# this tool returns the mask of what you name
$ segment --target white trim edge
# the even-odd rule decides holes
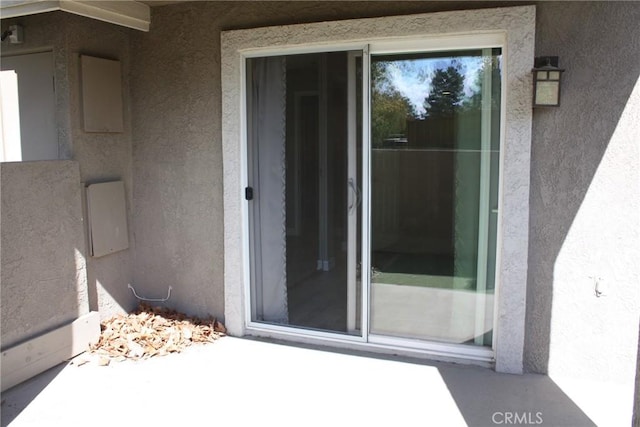
[[[150,27],[150,6],[134,0],[120,1],[101,1],[65,0],[53,1],[49,0],[27,1],[6,1],[0,6],[0,10],[2,19],[10,18],[53,11],[59,10],[139,30],[148,32]]]
[[[1,362],[2,369],[1,380],[1,388],[2,392],[89,349],[89,344],[97,342],[100,335],[100,318],[98,312],[91,312],[80,317],[72,322],[53,331],[44,334],[23,343],[2,351]]]

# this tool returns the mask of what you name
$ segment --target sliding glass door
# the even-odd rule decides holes
[[[372,79],[371,130],[371,307],[371,334],[463,344],[492,345],[498,193],[498,175],[500,136],[500,49],[482,49],[473,51],[462,51],[373,56],[371,61]]]
[[[363,341],[387,340],[401,346],[427,342],[492,347],[493,333],[501,114],[501,48],[483,48],[474,50],[371,54],[364,50],[253,57],[246,59],[246,99],[249,220],[251,275],[250,285],[251,323],[296,329],[302,333],[328,333],[359,337]]]
[[[249,179],[251,187],[247,190],[251,205],[250,233],[252,244],[251,321],[323,331],[361,335],[357,296],[361,294],[358,264],[361,253],[358,228],[361,214],[360,179],[362,148],[362,53],[348,51],[250,58],[246,60]]]

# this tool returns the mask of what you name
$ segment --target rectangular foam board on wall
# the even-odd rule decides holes
[[[117,133],[124,132],[122,87],[121,76],[121,66],[120,61],[82,55],[80,58],[81,66],[82,90],[82,106],[85,132],[106,133]]]
[[[100,257],[129,248],[129,246],[124,182],[120,181],[108,182],[88,185],[86,191],[90,254],[94,257]]]

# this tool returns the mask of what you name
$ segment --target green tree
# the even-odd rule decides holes
[[[459,64],[454,63],[445,69],[437,69],[433,74],[431,81],[431,90],[424,102],[425,117],[439,118],[444,117],[452,117],[458,107],[461,106],[464,95],[464,77],[461,73]]]
[[[384,140],[392,135],[406,135],[407,120],[416,118],[416,112],[414,107],[408,98],[401,93],[392,83],[389,69],[391,62],[379,61],[381,62],[372,62],[371,74],[372,76],[372,114],[371,118],[372,124],[372,139],[374,146],[379,146],[383,144]]]

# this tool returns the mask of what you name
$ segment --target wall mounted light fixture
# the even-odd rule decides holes
[[[1,41],[5,41],[8,37],[10,44],[18,44],[23,43],[24,39],[23,31],[23,27],[19,24],[15,24],[10,26],[9,25],[9,29],[3,32],[1,36]]]
[[[561,74],[566,70],[558,68],[559,61],[557,56],[548,56],[544,57],[536,57],[534,61],[534,68],[532,69],[534,80],[533,107],[548,107],[552,106],[556,107],[560,105]]]

